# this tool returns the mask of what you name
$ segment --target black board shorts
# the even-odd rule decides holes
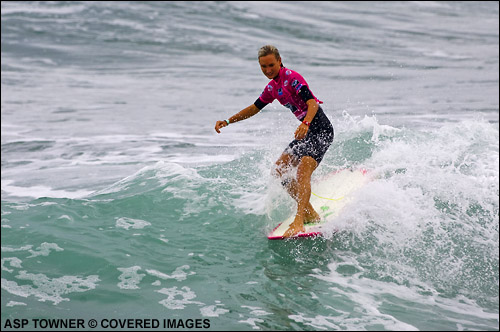
[[[305,156],[309,156],[316,160],[319,165],[332,142],[334,137],[334,130],[331,123],[320,107],[317,112],[313,120],[305,137],[301,140],[296,139],[291,142],[284,152],[295,157],[298,160]]]

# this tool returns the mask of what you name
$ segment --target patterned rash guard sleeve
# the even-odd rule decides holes
[[[269,103],[265,103],[259,98],[261,97],[257,98],[255,102],[254,103],[255,106],[260,110],[261,110]]]
[[[306,81],[300,74],[292,70],[282,67],[278,76],[269,82],[262,93],[259,98],[254,104],[256,106],[260,109],[266,105],[273,102],[274,100],[278,100],[280,104],[291,110],[295,117],[301,121],[307,113],[308,108],[307,101],[310,99],[314,99],[321,104],[322,102],[318,100],[310,90]]]
[[[309,89],[307,85],[303,85],[300,89],[298,93],[300,97],[301,97],[303,101],[307,103],[308,100],[313,99],[314,99],[314,97]]]
[[[274,97],[272,93],[273,89],[273,86],[269,84],[269,85],[266,86],[264,90],[261,94],[259,98],[263,103],[268,104],[273,102],[275,98]]]

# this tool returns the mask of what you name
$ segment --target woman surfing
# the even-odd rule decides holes
[[[257,100],[252,104],[226,120],[216,122],[215,131],[220,134],[220,129],[229,125],[249,118],[255,115],[268,104],[277,99],[281,104],[290,109],[294,116],[301,122],[294,134],[295,139],[289,144],[277,161],[273,170],[273,175],[280,178],[282,184],[290,195],[297,203],[297,212],[293,222],[285,233],[283,237],[291,237],[305,231],[304,223],[314,223],[321,219],[310,203],[311,189],[311,177],[323,158],[334,138],[334,131],[331,123],[320,106],[322,102],[314,96],[304,78],[298,73],[285,67],[282,63],[281,57],[277,48],[271,45],[265,45],[258,51],[258,60],[263,74],[271,80]],[[295,177],[290,175],[292,169],[298,169]]]

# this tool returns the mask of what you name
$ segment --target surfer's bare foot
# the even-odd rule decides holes
[[[321,218],[319,214],[314,210],[310,204],[309,205],[308,209],[307,207],[305,212],[304,223],[306,224],[311,223],[315,223],[321,221]]]
[[[289,229],[285,232],[283,236],[284,238],[288,238],[293,236],[296,235],[301,232],[305,232],[304,223],[304,217],[302,216],[297,215],[293,223],[289,225]]]

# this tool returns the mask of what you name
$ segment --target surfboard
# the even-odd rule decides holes
[[[369,180],[369,176],[367,170],[363,169],[344,169],[330,173],[311,184],[311,204],[321,217],[321,221],[317,223],[311,223],[305,224],[305,232],[297,234],[290,238],[301,238],[314,237],[323,235],[322,230],[326,225],[334,221],[341,211],[352,199],[353,193],[365,185]],[[285,239],[283,236],[295,218],[295,213],[277,226],[268,236],[268,239],[275,240]]]

